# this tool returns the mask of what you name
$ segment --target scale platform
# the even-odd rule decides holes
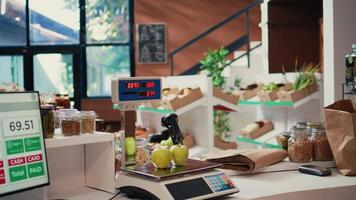
[[[135,166],[137,165],[128,166],[125,168],[121,169],[122,171],[131,173],[136,175],[140,175],[145,177],[150,178],[157,180],[165,180],[174,178],[179,176],[183,176],[187,174],[190,174],[202,172],[210,170],[221,167],[223,165],[222,164],[205,161],[194,160],[192,159],[188,159],[186,165],[184,166],[173,166],[169,168],[165,169],[156,169],[153,165],[152,163],[148,163],[142,166]]]
[[[129,197],[140,199],[162,199],[169,200],[192,199],[205,199],[230,195],[239,191],[238,189],[230,179],[224,172],[214,169],[222,166],[221,164],[205,161],[194,160],[188,159],[186,166],[176,167],[174,166],[167,169],[157,169],[150,163],[141,167],[133,165],[122,169],[116,176],[116,188]]]

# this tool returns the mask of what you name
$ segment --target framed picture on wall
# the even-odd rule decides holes
[[[137,36],[138,46],[137,50],[138,58],[138,64],[154,64],[161,63],[159,64],[167,63],[166,38],[166,24],[160,23],[154,24],[137,24]]]

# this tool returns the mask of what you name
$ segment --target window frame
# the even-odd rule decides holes
[[[87,69],[86,48],[92,46],[126,46],[129,48],[130,72],[131,77],[135,77],[134,40],[134,1],[128,0],[129,28],[129,41],[127,42],[90,43],[87,43],[86,38],[86,19],[85,0],[79,0],[79,15],[80,19],[79,36],[79,44],[66,44],[60,45],[56,44],[50,45],[30,45],[30,18],[29,0],[26,0],[25,10],[26,22],[26,46],[0,46],[0,55],[4,55],[8,56],[15,55],[19,55],[23,56],[24,89],[29,90],[33,90],[34,88],[33,56],[36,54],[55,53],[64,53],[73,55],[73,76],[74,80],[73,84],[74,90],[74,95],[72,99],[75,104],[75,108],[81,109],[81,99],[85,98],[92,99],[105,99],[112,98],[109,96],[87,96]]]

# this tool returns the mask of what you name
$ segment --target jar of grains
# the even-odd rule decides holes
[[[144,138],[137,138],[136,141],[136,147],[135,160],[136,165],[141,166],[142,166],[150,160],[149,154],[150,155],[146,139]]]
[[[45,138],[53,138],[54,134],[55,126],[55,119],[54,106],[52,105],[46,104],[48,105],[41,105],[41,111],[40,109],[42,119],[43,133]]]
[[[326,133],[325,128],[321,127],[323,128],[313,128],[312,131],[313,149],[314,149],[313,158],[314,161],[329,161],[333,160],[333,156],[330,145],[328,141]]]
[[[64,115],[60,115],[60,125],[62,133],[65,136],[76,135],[80,135],[81,131],[81,120],[80,115],[77,111],[77,113],[68,113]]]
[[[313,141],[311,140],[310,133],[310,129],[306,128],[294,128],[288,141],[288,152],[290,161],[295,162],[308,162],[312,160],[313,156]]]
[[[94,133],[95,129],[95,120],[97,116],[95,112],[93,111],[80,111],[81,121],[82,130],[81,128],[82,133]]]

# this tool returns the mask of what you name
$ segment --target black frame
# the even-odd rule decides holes
[[[50,185],[50,178],[48,166],[47,152],[46,148],[45,137],[43,136],[44,129],[42,125],[42,117],[40,114],[41,120],[42,136],[42,140],[44,147],[44,153],[45,157],[47,174],[48,182],[46,183],[35,186],[29,187],[22,189],[16,190],[2,194],[0,194],[0,197],[2,197],[17,193],[34,189]],[[2,92],[2,94],[7,94],[12,93],[10,94],[17,93],[33,93],[37,94],[38,102],[38,109],[40,113],[40,95],[38,91],[27,91],[25,92]]]
[[[129,46],[130,64],[130,73],[133,78],[135,75],[134,36],[134,1],[128,0],[129,18],[129,41],[125,43],[109,43],[87,44],[86,41],[86,23],[85,0],[79,0],[80,23],[79,36],[79,44],[61,45],[30,45],[30,31],[29,0],[26,0],[25,14],[26,16],[26,45],[13,47],[14,46],[0,46],[0,55],[18,55],[23,56],[24,69],[24,89],[32,91],[34,88],[33,55],[40,53],[64,53],[73,55],[73,78],[74,94],[72,99],[75,104],[75,108],[81,109],[81,99],[86,98],[98,99],[99,98],[110,98],[109,96],[87,97],[87,76],[86,71],[87,67],[86,56],[86,47],[93,46]]]

